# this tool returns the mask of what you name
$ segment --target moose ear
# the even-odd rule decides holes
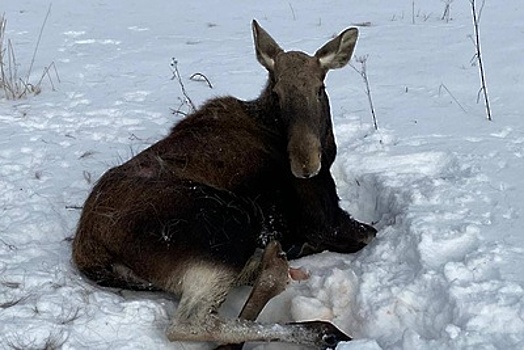
[[[272,71],[274,66],[275,58],[277,54],[283,51],[271,36],[260,26],[256,20],[253,20],[252,25],[253,35],[257,59],[261,65],[263,65],[267,70]]]
[[[319,60],[322,67],[327,70],[341,68],[345,66],[349,61],[353,53],[358,37],[358,28],[350,28],[345,30],[336,37],[328,42],[317,51],[315,55]]]

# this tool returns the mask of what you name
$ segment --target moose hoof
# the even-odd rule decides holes
[[[371,243],[376,236],[377,231],[373,226],[358,221],[346,214],[343,216],[341,225],[335,230],[335,234],[331,241],[329,241],[330,248],[336,251],[344,253],[351,252],[355,252],[363,248],[367,245]]]
[[[243,346],[243,344],[227,344],[225,345],[220,345],[213,349],[215,350],[242,350]]]
[[[307,333],[314,335],[313,340],[313,345],[321,349],[333,349],[341,342],[347,341],[351,341],[352,338],[340,330],[330,322],[322,321],[310,321],[306,322],[301,322],[295,323],[302,325],[305,329]]]
[[[357,241],[366,245],[370,243],[376,236],[377,230],[373,227],[370,225],[358,222],[357,223],[357,227],[358,227],[356,231],[357,235]]]

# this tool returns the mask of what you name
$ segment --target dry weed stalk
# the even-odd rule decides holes
[[[479,9],[477,10],[476,0],[470,0],[472,12],[474,33],[473,40],[475,48],[475,54],[473,59],[477,58],[476,59],[478,64],[481,86],[478,92],[477,99],[477,103],[480,99],[482,94],[484,98],[485,105],[486,111],[486,116],[488,121],[492,121],[491,111],[488,92],[487,87],[486,76],[482,58],[479,25],[480,27],[480,20],[483,8],[485,4],[485,0],[483,0]]]
[[[447,24],[451,19],[451,3],[455,0],[441,0],[444,2],[445,6],[443,13],[442,17],[441,15],[441,20],[445,20]]]
[[[184,100],[182,104],[175,112],[175,113],[180,114],[185,114],[179,110],[184,104],[188,106],[189,106],[190,112],[192,112],[196,111],[196,107],[189,96],[185,88],[185,86],[182,80],[182,78],[178,68],[178,61],[174,58],[172,58],[170,65],[173,73],[172,80],[176,79],[177,80],[182,92],[183,96],[184,96]]]
[[[180,114],[184,116],[196,111],[196,107],[186,90],[185,86],[183,82],[182,77],[178,68],[178,61],[174,58],[172,58],[170,65],[173,75],[172,80],[176,79],[179,85],[183,95],[183,98],[179,98],[180,103],[177,109],[171,109],[174,114]],[[208,78],[203,73],[197,72],[188,77],[192,81],[205,82],[210,89],[213,89],[213,86]],[[190,110],[187,112],[181,111],[183,106],[185,106]]]
[[[350,63],[350,65],[362,78],[364,82],[370,108],[372,116],[372,119],[375,130],[378,130],[378,124],[372,98],[371,90],[367,73],[367,67],[366,62],[367,64],[368,55],[363,56],[357,57],[356,56],[355,61],[360,64],[360,69],[356,67]]]
[[[0,89],[3,90],[6,98],[11,100],[15,100],[24,98],[31,94],[36,95],[41,92],[41,85],[46,76],[49,80],[54,91],[54,80],[49,71],[53,70],[56,81],[61,82],[54,62],[47,67],[45,67],[39,80],[35,83],[31,83],[30,79],[38,51],[44,29],[48,18],[50,14],[51,6],[49,7],[38,35],[37,42],[25,78],[20,77],[18,70],[19,66],[12,41],[5,36],[7,21],[4,15],[0,16]]]

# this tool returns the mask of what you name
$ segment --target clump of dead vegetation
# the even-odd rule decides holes
[[[54,62],[44,68],[39,78],[35,79],[31,76],[35,61],[45,26],[51,10],[50,6],[46,15],[40,30],[36,44],[31,60],[27,69],[22,69],[25,74],[21,73],[21,66],[17,59],[12,40],[6,37],[7,20],[4,14],[0,15],[0,91],[2,91],[5,98],[11,100],[16,100],[25,98],[31,95],[38,95],[42,89],[42,83],[46,78],[50,83],[54,91],[55,82],[60,82],[57,69]]]

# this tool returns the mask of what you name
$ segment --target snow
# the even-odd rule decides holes
[[[333,170],[343,206],[358,219],[374,223],[379,230],[376,241],[357,254],[345,255],[326,252],[290,262],[309,271],[308,281],[295,282],[267,306],[260,318],[265,322],[329,319],[356,339],[339,345],[338,350],[423,349],[524,349],[524,216],[524,128],[522,123],[524,76],[521,66],[524,59],[524,6],[519,0],[487,1],[481,18],[481,35],[494,121],[486,121],[483,104],[477,104],[478,72],[473,59],[471,15],[469,1],[451,1],[451,21],[440,20],[446,2],[436,0],[415,2],[415,24],[412,20],[412,1],[333,1],[327,2],[275,1],[167,2],[158,0],[117,2],[104,0],[80,2],[54,0],[36,57],[32,81],[38,81],[44,68],[54,62],[62,82],[43,80],[41,94],[14,101],[0,99],[0,349],[210,349],[210,344],[169,343],[163,333],[178,304],[168,294],[142,293],[102,289],[83,279],[71,264],[71,242],[81,206],[95,180],[108,169],[160,139],[181,116],[171,114],[171,109],[185,108],[177,81],[171,80],[170,61],[175,56],[189,96],[197,104],[215,96],[230,94],[243,99],[255,99],[265,82],[265,70],[255,61],[249,21],[254,18],[287,49],[300,49],[311,53],[344,28],[362,23],[355,56],[368,55],[367,68],[380,129],[374,131],[362,78],[349,67],[329,73],[327,82],[339,151]],[[13,41],[21,77],[26,75],[48,4],[35,0],[3,0],[0,7],[8,21],[6,36]],[[223,309],[226,314],[236,315],[249,289],[241,288],[233,292]],[[297,349],[292,345],[251,343],[250,349]],[[213,83],[213,89],[188,77],[199,71]]]

